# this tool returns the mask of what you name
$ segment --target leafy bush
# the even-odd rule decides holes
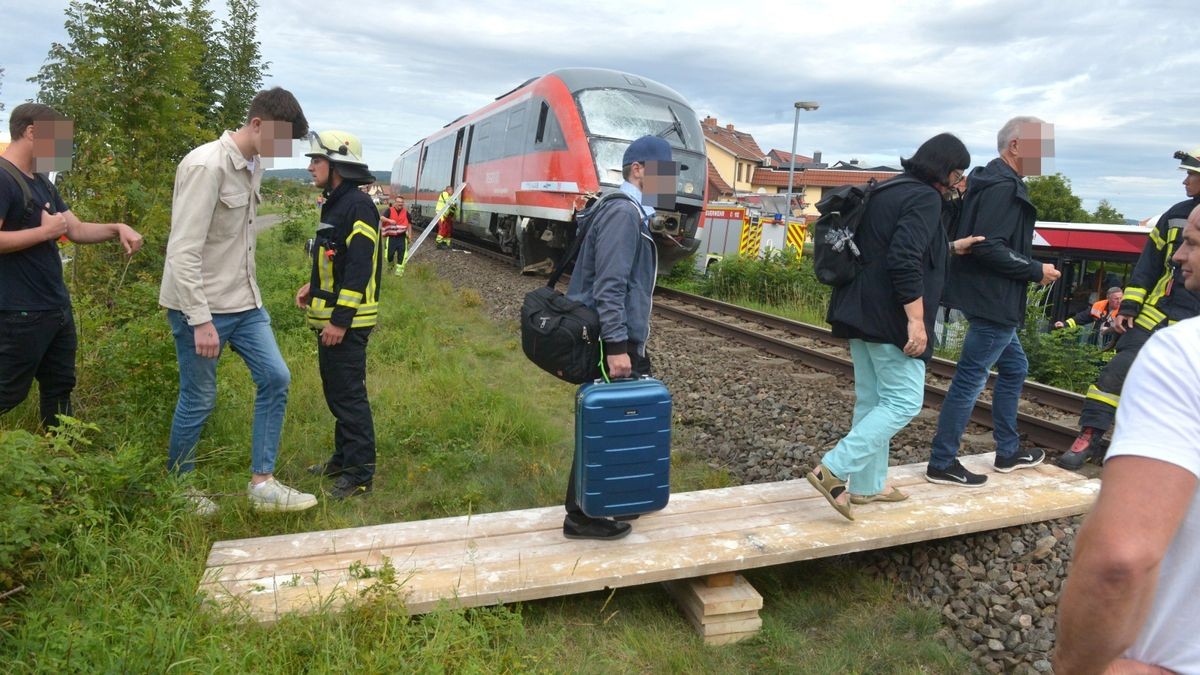
[[[1022,345],[1029,361],[1028,379],[1081,393],[1094,382],[1104,364],[1111,358],[1112,352],[1106,352],[1091,344],[1084,339],[1091,329],[1084,327],[1066,328],[1046,332],[1048,327],[1045,311],[1045,303],[1049,287],[1038,286],[1031,289],[1026,309],[1025,324],[1020,333]]]
[[[823,314],[829,302],[830,289],[816,280],[809,258],[797,259],[792,252],[771,250],[760,258],[727,257],[711,267],[708,274],[700,283],[700,292],[708,296],[731,302],[748,302],[785,307],[798,305]]]
[[[299,243],[316,231],[318,219],[318,212],[309,198],[304,194],[288,194],[281,198],[283,211],[282,220],[279,226],[280,237],[283,242],[291,244]]]
[[[8,589],[37,577],[41,561],[66,546],[73,534],[107,522],[124,501],[119,494],[141,470],[137,451],[129,448],[113,453],[91,452],[88,436],[98,428],[71,418],[64,418],[56,433],[36,435],[24,430],[0,431],[0,499],[0,567],[0,589]]]

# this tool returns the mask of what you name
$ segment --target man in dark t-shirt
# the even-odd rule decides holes
[[[34,174],[67,161],[73,129],[69,120],[48,106],[28,102],[13,109],[9,125],[12,142],[0,158],[0,247],[0,415],[24,401],[35,378],[39,382],[42,425],[54,425],[56,414],[71,414],[70,396],[75,384],[75,355],[77,344],[71,304],[56,243],[62,236],[76,243],[94,243],[118,238],[129,256],[142,246],[142,236],[123,223],[83,223],[72,213],[55,188],[44,176]]]

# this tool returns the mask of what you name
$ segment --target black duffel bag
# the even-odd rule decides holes
[[[600,332],[599,316],[595,310],[579,302],[571,300],[550,286],[543,286],[526,294],[521,312],[522,345],[525,355],[536,365],[559,378],[576,385],[593,379],[600,357]]]
[[[614,199],[624,198],[636,204],[630,196],[618,191],[605,196],[576,215],[577,232],[572,248],[563,258],[550,277],[546,286],[531,291],[525,297],[520,318],[522,345],[525,355],[538,367],[561,379],[574,384],[580,384],[594,379],[599,371],[602,355],[599,317],[595,309],[569,299],[554,288],[565,269],[579,252],[589,225],[603,205]]]

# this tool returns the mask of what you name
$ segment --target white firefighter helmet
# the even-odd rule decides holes
[[[1200,146],[1190,151],[1176,151],[1173,157],[1181,161],[1178,169],[1198,173],[1200,173]]]
[[[357,136],[344,131],[330,130],[322,132],[311,132],[308,137],[311,149],[306,157],[322,157],[330,161],[344,180],[360,183],[371,183],[375,180],[362,156],[362,146]]]

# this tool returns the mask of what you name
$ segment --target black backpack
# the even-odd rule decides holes
[[[6,159],[0,157],[0,168],[11,176],[18,186],[22,195],[24,206],[23,216],[19,224],[24,225],[28,224],[31,220],[44,206],[35,199],[24,175],[17,167]],[[53,185],[45,175],[40,173],[35,173],[34,177],[43,184],[49,194],[53,195],[57,192]],[[51,203],[51,209],[55,208]]]
[[[919,181],[906,175],[902,175],[878,185],[873,179],[864,185],[848,185],[827,191],[816,206],[821,215],[813,226],[813,266],[815,275],[821,283],[835,287],[843,286],[855,278],[864,264],[861,252],[855,240],[857,230],[873,194],[879,189],[902,183]]]
[[[599,316],[595,309],[569,299],[554,288],[566,268],[577,255],[591,223],[604,205],[615,199],[625,198],[636,205],[632,197],[618,191],[609,194],[576,214],[577,233],[571,249],[561,260],[545,285],[528,293],[525,297],[520,317],[522,344],[525,355],[538,367],[561,379],[574,384],[581,384],[592,379],[599,368],[602,356]]]

